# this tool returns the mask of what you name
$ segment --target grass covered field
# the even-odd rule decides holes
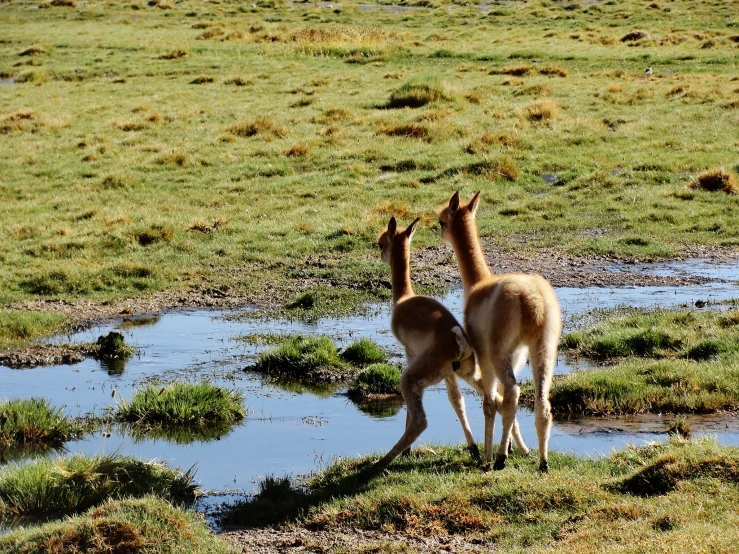
[[[592,6],[550,2],[487,6],[427,2],[424,8],[393,12],[346,3],[333,10],[306,3],[216,1],[91,1],[75,3],[0,2],[0,230],[0,303],[9,304],[41,297],[106,301],[162,290],[210,290],[251,294],[299,288],[325,282],[354,299],[388,293],[378,282],[385,273],[372,247],[389,216],[423,218],[417,246],[439,245],[435,209],[455,191],[484,191],[480,231],[507,249],[556,249],[568,254],[607,255],[642,259],[675,256],[699,245],[739,246],[739,198],[735,175],[739,161],[739,84],[736,63],[739,17],[729,2],[614,0]],[[714,192],[688,186],[698,174],[712,168],[725,168]]]

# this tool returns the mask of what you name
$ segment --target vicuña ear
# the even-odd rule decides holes
[[[457,190],[452,197],[449,202],[449,210],[452,216],[453,215],[458,211],[460,200],[459,196],[459,192]]]
[[[481,192],[479,190],[468,204],[468,209],[473,217],[475,217],[477,209],[478,209],[479,205],[480,196]]]
[[[394,217],[394,215],[389,221],[387,229],[389,238],[393,238],[395,236],[397,229],[397,223]]]
[[[413,235],[420,220],[420,218],[416,218],[408,227],[405,231],[405,233],[408,237],[410,239]]]

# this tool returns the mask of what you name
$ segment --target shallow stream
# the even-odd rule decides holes
[[[99,454],[117,451],[147,459],[155,458],[186,470],[195,465],[201,488],[215,493],[201,503],[204,510],[223,499],[223,494],[236,491],[253,492],[257,481],[267,475],[300,475],[319,468],[337,458],[385,452],[399,439],[405,422],[405,408],[396,404],[372,411],[353,404],[343,388],[327,393],[289,390],[264,380],[261,376],[242,371],[263,347],[251,346],[237,337],[258,333],[298,333],[330,335],[341,348],[363,337],[371,338],[401,360],[402,352],[389,330],[389,305],[377,305],[365,316],[328,319],[311,324],[281,320],[257,320],[228,317],[234,313],[207,311],[173,312],[156,317],[128,319],[100,326],[56,340],[74,343],[91,341],[115,328],[124,334],[128,343],[140,347],[140,354],[127,362],[123,368],[110,368],[90,358],[78,364],[19,370],[0,366],[0,398],[43,396],[56,406],[65,405],[66,415],[99,414],[123,397],[130,398],[138,387],[161,382],[209,380],[245,392],[248,418],[225,435],[211,440],[176,444],[163,439],[136,439],[114,425],[107,433],[68,443],[66,451]],[[710,280],[702,285],[680,287],[556,288],[567,327],[594,308],[695,306],[696,301],[707,302],[739,298],[739,262],[692,261],[675,263],[614,266],[610,270],[653,274],[701,276]],[[666,439],[664,417],[651,416],[608,419],[583,419],[554,422],[549,450],[596,457],[627,445]],[[429,426],[416,444],[463,444],[462,429],[449,403],[443,385],[427,391],[424,398]],[[711,433],[723,444],[739,444],[739,420],[723,418],[696,418],[689,420],[698,434]],[[479,397],[466,388],[467,413],[477,441],[482,442],[483,420]],[[522,407],[518,416],[524,438],[531,447],[537,445],[532,414]],[[441,299],[458,317],[461,313],[462,290],[454,290]],[[562,374],[585,367],[560,356],[555,373]],[[527,367],[519,378],[528,379]],[[496,440],[501,428],[497,419]]]

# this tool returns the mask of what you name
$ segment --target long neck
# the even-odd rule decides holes
[[[391,279],[393,299],[395,305],[402,297],[414,295],[410,277],[409,252],[402,250],[396,250],[391,257]]]
[[[485,259],[481,246],[476,226],[473,221],[472,224],[464,226],[461,231],[453,235],[453,246],[459,267],[462,279],[465,297],[466,298],[474,286],[481,281],[493,275]]]

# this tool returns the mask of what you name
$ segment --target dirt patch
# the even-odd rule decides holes
[[[388,551],[414,553],[440,552],[459,553],[480,553],[494,551],[494,545],[473,536],[455,536],[443,535],[432,537],[425,537],[387,533],[379,531],[351,530],[351,532],[337,531],[324,531],[314,532],[301,528],[284,528],[276,529],[229,530],[220,533],[221,537],[233,544],[242,551],[254,554],[263,554],[301,552],[331,552],[360,553]]]
[[[38,366],[63,365],[69,365],[81,362],[89,355],[89,345],[71,345],[39,344],[31,346],[0,351],[0,365],[6,366],[17,369],[32,368]]]

